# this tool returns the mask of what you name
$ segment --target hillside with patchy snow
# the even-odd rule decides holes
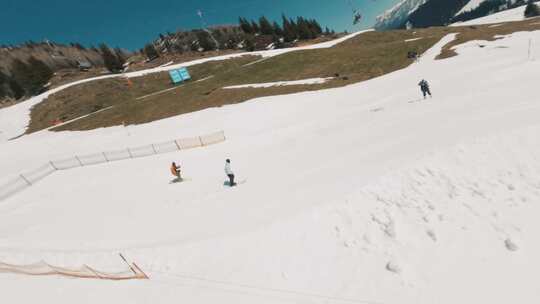
[[[540,107],[537,84],[540,61],[540,31],[514,33],[493,41],[472,41],[456,47],[457,57],[435,61],[443,46],[457,38],[450,33],[409,67],[371,80],[341,88],[260,98],[239,104],[209,109],[136,126],[103,128],[84,132],[39,132],[10,141],[0,141],[2,176],[16,176],[27,166],[31,168],[53,159],[203,134],[222,129],[227,136],[226,142],[202,148],[75,169],[56,173],[0,204],[0,262],[28,265],[43,260],[66,268],[84,264],[110,271],[123,267],[116,254],[121,251],[149,274],[151,280],[116,282],[62,278],[58,276],[34,277],[11,273],[0,273],[3,300],[20,303],[345,303],[450,303],[538,303],[540,298],[535,277],[540,269],[538,240],[540,205]],[[27,109],[34,101],[0,111],[0,118],[9,117],[9,123],[0,120],[0,126],[16,134],[28,119]],[[246,182],[232,189],[225,186],[224,160],[230,157],[237,179]],[[187,182],[171,184],[170,162],[180,163]],[[422,100],[417,83],[423,78],[429,81],[434,98]]]

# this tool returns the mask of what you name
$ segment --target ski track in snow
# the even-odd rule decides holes
[[[284,81],[265,83],[239,85],[224,87],[224,89],[230,89],[251,88],[267,88],[275,86],[280,86],[301,85],[305,85],[322,84],[330,80],[335,79],[332,77],[325,78],[315,78],[299,80],[291,81]]]
[[[1,145],[9,163],[2,163],[2,172],[18,175],[20,166],[68,155],[111,149],[223,129],[229,135],[226,143],[197,150],[71,170],[53,175],[0,205],[0,261],[22,265],[42,260],[65,267],[88,264],[99,269],[119,269],[123,266],[115,255],[121,250],[150,274],[152,281],[115,284],[93,281],[0,275],[4,296],[24,302],[85,303],[176,303],[181,300],[192,303],[346,303],[537,303],[540,299],[536,284],[540,246],[537,240],[540,188],[540,123],[536,85],[539,62],[526,57],[529,39],[540,39],[540,31],[515,33],[493,42],[475,41],[456,47],[459,56],[435,62],[442,47],[456,38],[454,34],[446,36],[415,63],[406,69],[344,88],[261,98],[245,103],[201,111],[128,128],[116,127],[83,132],[38,133]],[[249,176],[249,182],[237,188],[224,189],[223,160],[230,157],[239,181]],[[178,160],[191,183],[170,185],[167,167],[171,160]],[[435,98],[422,101],[417,84],[422,77],[429,81]]]

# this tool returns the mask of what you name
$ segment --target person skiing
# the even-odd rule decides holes
[[[231,163],[230,159],[227,159],[225,165],[225,172],[229,179],[229,186],[234,187],[232,186],[236,186],[236,184],[234,181],[235,176],[234,175],[233,171],[232,171],[230,163]]]
[[[172,164],[170,168],[172,175],[176,177],[177,179],[175,180],[180,181],[182,179],[181,176],[181,171],[180,166],[178,166],[174,163],[176,162],[172,162]]]
[[[428,93],[431,98],[432,96],[432,95],[430,91],[429,84],[425,79],[422,79],[418,85],[419,85],[423,94],[425,100],[427,96],[427,95]]]

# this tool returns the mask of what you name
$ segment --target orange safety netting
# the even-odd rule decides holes
[[[86,265],[76,268],[65,268],[51,265],[43,261],[37,263],[26,265],[16,265],[0,262],[0,273],[11,273],[38,276],[50,276],[52,275],[79,278],[108,280],[125,280],[148,279],[148,276],[134,263],[128,266],[131,269],[120,272],[107,272],[99,271]]]

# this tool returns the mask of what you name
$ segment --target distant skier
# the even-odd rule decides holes
[[[176,177],[176,181],[178,181],[182,180],[181,174],[181,170],[179,165],[177,166],[174,161],[170,167],[171,173],[172,175]]]
[[[236,184],[234,181],[235,176],[231,168],[230,161],[231,163],[230,159],[227,159],[225,165],[225,172],[229,179],[229,186],[234,187],[232,186],[236,186]]]
[[[429,94],[430,97],[432,97],[432,95],[430,91],[429,84],[425,79],[422,79],[418,85],[419,85],[423,94],[425,100],[427,96]]]

